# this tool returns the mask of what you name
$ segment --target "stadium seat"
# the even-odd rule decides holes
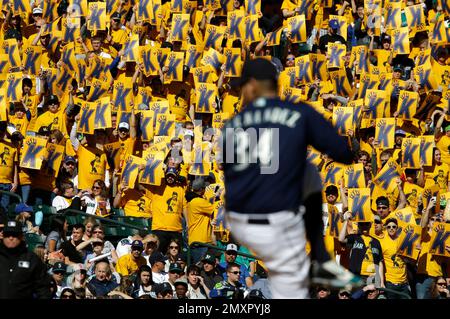
[[[44,244],[45,241],[44,240],[40,235],[33,233],[27,233],[26,235],[25,233],[25,238],[27,245],[27,247],[29,251],[33,251],[37,245],[42,244]]]

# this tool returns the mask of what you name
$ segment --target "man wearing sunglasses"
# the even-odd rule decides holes
[[[123,256],[118,259],[116,269],[118,273],[122,276],[127,276],[133,273],[138,270],[140,266],[147,264],[147,261],[142,255],[144,248],[143,244],[141,240],[134,240],[131,245],[131,252]]]
[[[241,284],[240,279],[242,274],[240,265],[233,262],[229,262],[226,269],[227,279],[216,284],[210,292],[210,298],[231,299],[243,299],[246,291],[245,287]]]
[[[409,296],[411,291],[407,277],[407,273],[406,264],[402,257],[397,254],[399,243],[398,239],[399,235],[398,229],[398,222],[396,218],[389,218],[385,221],[384,226],[385,230],[383,238],[378,238],[380,242],[382,249],[385,268],[385,287],[392,290],[405,294]],[[388,299],[404,299],[405,297],[401,295],[387,291],[386,295]]]
[[[51,299],[50,280],[49,276],[46,272],[46,267],[39,257],[34,252],[29,252],[24,241],[24,237],[21,224],[13,220],[5,221],[0,221],[0,235],[3,233],[0,244],[0,299],[30,299],[34,298],[41,299]]]

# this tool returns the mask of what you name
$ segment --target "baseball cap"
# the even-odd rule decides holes
[[[160,252],[158,252],[153,254],[149,257],[149,261],[151,265],[153,265],[157,262],[160,262],[165,263],[166,259]]]
[[[374,221],[380,223],[381,223],[381,217],[378,215],[374,215]]]
[[[38,135],[47,136],[51,135],[50,134],[50,129],[46,126],[41,126],[38,131]]]
[[[238,250],[238,248],[236,244],[228,244],[226,247],[226,252],[230,251],[234,251],[237,252]]]
[[[131,245],[132,250],[134,248],[140,248],[138,249],[143,250],[143,245],[142,241],[138,240],[134,240]]]
[[[207,254],[203,257],[202,261],[214,264],[216,262],[216,258],[212,255],[211,254]]]
[[[187,136],[195,137],[194,136],[194,132],[191,130],[186,130],[184,133],[185,138]]]
[[[176,263],[171,263],[169,267],[169,272],[181,273],[182,271],[182,270],[179,264],[175,262]]]
[[[70,156],[66,156],[64,160],[65,165],[66,164],[70,162],[76,163],[76,159],[74,157]]]
[[[111,20],[119,20],[121,19],[121,15],[117,12],[114,12],[111,16]]]
[[[343,295],[345,294],[349,296],[351,296],[351,291],[347,289],[344,288],[339,290],[339,295]]]
[[[130,128],[129,124],[126,122],[120,122],[118,128],[120,129],[124,129],[129,130]]]
[[[188,283],[186,279],[187,278],[180,278],[178,279],[174,282],[174,286],[183,285],[187,288],[188,288]]]
[[[173,167],[169,167],[166,171],[166,175],[170,175],[168,174],[176,176],[178,175],[178,173],[177,169]]]
[[[58,272],[58,271],[66,273],[67,269],[67,265],[65,263],[61,262],[56,262],[52,268],[52,272],[55,273],[53,272]]]
[[[35,14],[42,14],[43,12],[42,8],[40,7],[35,7],[32,12],[33,16]]]
[[[337,195],[338,193],[338,188],[334,185],[330,185],[328,186],[327,186],[325,190],[325,194],[330,194]]]
[[[398,64],[393,67],[393,71],[403,72],[403,66],[399,64]]]
[[[389,207],[389,200],[385,197],[380,197],[376,199],[376,204],[377,206],[381,205],[385,205]]]
[[[445,127],[445,132],[450,131],[450,124]]]
[[[382,39],[382,42],[391,42],[391,37],[389,35],[385,34]]]
[[[23,234],[22,225],[20,222],[16,222],[15,220],[9,220],[5,225],[3,231],[5,237],[8,237],[8,235],[18,235]]]
[[[205,188],[206,187],[204,179],[201,177],[194,179],[192,183],[192,190],[195,191],[199,191]]]
[[[156,285],[155,284],[155,289],[154,289],[156,294],[161,293],[165,293],[169,292],[173,293],[173,290],[171,286],[168,282],[163,282],[163,283]]]
[[[46,104],[48,105],[54,102],[59,103],[59,100],[57,96],[55,95],[49,95],[47,99],[47,103]]]
[[[400,129],[399,129],[395,131],[395,135],[403,135],[405,137],[406,136],[406,132]]]
[[[141,103],[138,105],[138,110],[149,110],[149,106],[147,104]]]
[[[266,80],[270,80],[277,81],[278,73],[276,69],[274,64],[266,59],[262,58],[257,58],[255,59],[249,60],[245,62],[242,69],[241,76],[240,80],[237,80],[237,85],[241,86],[248,82],[251,79],[253,79],[261,81]]]
[[[28,212],[32,213],[33,212],[33,208],[32,207],[27,205],[24,203],[20,203],[16,205],[15,212],[17,214],[19,214],[23,212]]]
[[[339,29],[339,23],[338,21],[333,19],[334,20],[330,20],[329,22],[329,26],[333,29]]]

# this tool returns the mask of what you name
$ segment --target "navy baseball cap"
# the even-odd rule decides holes
[[[176,176],[178,175],[178,172],[176,168],[170,167],[169,167],[166,172],[166,175],[170,175],[169,174]]]
[[[27,205],[23,203],[20,203],[16,205],[15,212],[17,214],[19,214],[23,212],[27,212],[31,213],[33,212],[33,208],[32,207]]]
[[[169,267],[169,272],[180,273],[183,271],[178,263],[174,262],[176,263],[171,263]]]
[[[143,250],[143,245],[142,241],[138,240],[134,240],[131,245],[132,250],[133,248],[137,248],[141,250]]]
[[[74,157],[70,156],[66,156],[64,160],[65,165],[66,164],[70,162],[75,163],[76,163],[76,159]]]
[[[266,59],[262,58],[258,58],[246,61],[242,69],[241,76],[240,80],[236,80],[236,85],[241,86],[245,84],[251,79],[262,81],[267,80],[272,80],[276,82],[278,78],[278,73],[276,68],[274,64]]]
[[[157,262],[160,262],[165,263],[166,259],[160,252],[158,252],[153,254],[149,257],[149,261],[151,265],[153,265]]]
[[[330,20],[329,22],[329,26],[333,29],[339,29],[339,23],[338,21],[333,19],[334,20]]]

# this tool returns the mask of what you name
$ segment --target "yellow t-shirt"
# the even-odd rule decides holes
[[[24,136],[26,135],[27,130],[29,122],[25,115],[20,119],[15,116],[10,117],[10,123],[14,125],[17,130]]]
[[[382,249],[385,266],[385,280],[392,283],[397,284],[405,283],[407,280],[406,265],[401,257],[400,258],[397,254],[399,242],[398,239],[393,239],[388,235],[386,234],[383,239],[379,239]]]
[[[241,102],[238,96],[233,95],[226,92],[223,96],[222,109],[224,113],[228,113],[231,115],[239,113],[241,108]]]
[[[139,269],[140,266],[148,264],[145,258],[141,256],[140,255],[137,261],[133,260],[133,258],[131,254],[127,254],[125,255],[124,255],[118,259],[116,267],[116,271],[122,276],[126,276],[130,275]]]
[[[142,196],[142,195],[139,191],[132,189],[128,189],[122,196],[121,205],[124,210],[125,216],[137,217],[144,218],[152,218],[151,209],[151,200],[146,195]]]
[[[421,250],[417,262],[417,274],[425,274],[432,277],[443,276],[442,268],[437,258],[433,255],[429,253],[431,242],[431,238],[426,229],[422,229],[421,245]]]
[[[122,29],[120,29],[116,31],[115,30],[111,30],[111,35],[113,44],[114,43],[118,43],[122,45],[123,45],[127,42],[128,38],[127,31]]]
[[[14,167],[18,160],[17,151],[15,147],[9,142],[4,140],[0,140],[0,183],[5,184],[9,184],[13,183],[14,179]]]
[[[440,140],[436,143],[436,147],[441,151],[441,159],[443,163],[450,165],[450,137],[448,137],[445,135],[440,138]]]
[[[367,248],[365,256],[362,262],[361,269],[361,275],[366,276],[371,276],[375,274],[375,267],[374,260],[371,247],[370,244],[372,240],[372,237],[368,236],[361,236]]]
[[[212,233],[211,216],[214,211],[214,206],[209,201],[202,197],[196,197],[187,203],[187,212],[188,234],[188,241],[189,245],[193,242],[209,243],[213,243],[211,235]]]
[[[119,139],[120,146],[119,150],[116,156],[118,156],[118,157],[120,168],[123,166],[123,162],[128,155],[132,155],[133,153],[134,146],[136,139],[134,138],[129,137],[129,138],[123,141],[120,141]]]
[[[168,92],[167,99],[168,99],[171,113],[176,115],[175,119],[178,122],[184,122],[186,119],[186,114],[187,114],[193,92],[191,86],[186,83],[175,82],[177,83],[171,83],[168,88]]]
[[[95,180],[99,179],[104,180],[105,178],[105,172],[109,167],[106,156],[104,152],[100,150],[95,148],[87,147],[80,145],[77,151],[78,159],[78,189],[86,189],[91,188]]]
[[[425,183],[425,187],[428,187],[438,183],[440,190],[446,192],[448,188],[448,179],[450,168],[448,164],[442,163],[440,166],[436,165],[433,171],[431,172],[424,171],[426,181]]]
[[[164,183],[160,186],[152,186],[150,189],[150,197],[152,201],[152,212],[153,216],[152,223],[152,230],[158,230],[180,232],[182,231],[182,213],[186,206],[185,191],[183,187],[179,186],[169,186]]]
[[[66,136],[67,135],[67,131],[65,123],[64,114],[61,112],[51,113],[49,110],[38,117],[34,125],[34,129],[37,133],[41,127],[44,126],[50,127],[50,130],[58,129],[59,130]]]

